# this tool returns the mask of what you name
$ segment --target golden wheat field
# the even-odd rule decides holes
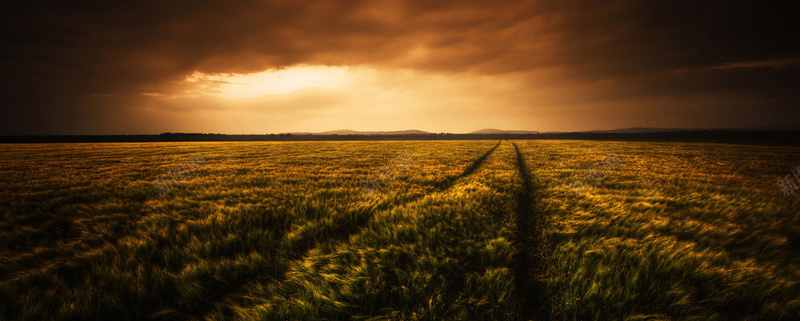
[[[800,192],[786,186],[800,166],[800,148],[698,143],[609,142],[558,140],[524,140],[516,141],[240,142],[63,144],[0,144],[0,318],[11,320],[632,320],[796,320],[800,314]]]

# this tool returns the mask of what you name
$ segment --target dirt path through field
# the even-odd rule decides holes
[[[515,211],[517,215],[517,225],[515,245],[517,251],[514,258],[516,265],[514,270],[516,287],[521,305],[520,320],[546,320],[549,310],[546,305],[546,290],[545,283],[542,279],[545,270],[543,245],[540,228],[542,219],[537,211],[533,182],[523,157],[522,153],[516,143],[512,143],[516,151],[517,165],[523,184],[522,189],[518,195]]]

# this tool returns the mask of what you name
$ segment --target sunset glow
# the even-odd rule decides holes
[[[245,74],[224,73],[210,74],[196,71],[185,78],[187,82],[195,84],[199,90],[203,90],[209,94],[231,99],[252,98],[267,95],[275,95],[288,94],[305,88],[342,88],[352,81],[347,79],[347,67],[304,66],[281,69],[273,69],[255,73]]]
[[[665,128],[715,128],[792,127],[800,116],[800,49],[798,28],[791,28],[797,10],[738,0],[725,5],[700,2],[638,1],[627,0],[604,3],[577,1],[547,3],[533,0],[465,3],[409,1],[353,2],[322,0],[311,3],[278,1],[210,2],[200,5],[177,2],[93,2],[84,6],[53,2],[16,5],[3,11],[7,39],[0,58],[1,135],[160,133],[164,132],[271,133],[349,129],[367,131],[406,130],[465,133],[487,128],[539,131],[584,131],[642,127]]]

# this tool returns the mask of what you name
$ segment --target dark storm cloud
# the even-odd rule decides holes
[[[554,81],[612,81],[618,85],[592,99],[745,91],[790,114],[798,102],[798,62],[800,32],[796,26],[797,5],[792,2],[718,1],[491,1],[468,3],[457,1],[274,1],[32,1],[3,7],[0,93],[3,99],[1,133],[55,133],[81,130],[84,106],[104,104],[111,108],[131,97],[180,80],[194,71],[246,73],[301,63],[337,65],[379,65],[447,72],[470,71],[487,74],[557,70]],[[779,68],[768,62],[785,59],[790,63]]]

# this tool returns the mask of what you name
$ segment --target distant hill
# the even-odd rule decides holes
[[[733,130],[715,129],[702,130],[698,129],[688,130],[672,129],[668,130],[652,128],[636,128],[632,129],[623,129],[606,132],[577,132],[543,133],[490,130],[478,131],[483,133],[456,134],[452,133],[430,133],[418,130],[379,132],[362,132],[347,130],[313,134],[288,133],[274,134],[237,134],[181,133],[165,133],[157,135],[56,135],[0,136],[0,143],[65,143],[140,142],[183,142],[206,141],[369,141],[392,140],[488,140],[517,139],[567,139],[613,141],[660,141],[701,142],[785,146],[800,146],[800,130],[780,129],[766,130],[759,128],[754,128]]]
[[[483,129],[471,132],[468,134],[537,134],[540,132],[536,131],[514,130],[503,130],[499,129],[487,128],[488,129]]]
[[[634,127],[632,128],[628,128],[608,130],[602,130],[580,131],[583,133],[648,133],[671,132],[697,131],[704,131],[709,129],[698,129],[676,128],[660,128],[638,127]]]
[[[469,135],[498,135],[502,134],[509,135],[550,134],[567,134],[571,133],[586,134],[642,134],[665,133],[694,132],[725,131],[799,131],[800,127],[788,127],[740,128],[663,128],[641,127],[626,128],[605,130],[571,131],[567,132],[560,131],[544,132],[525,130],[508,130],[492,128],[487,128],[465,133]],[[426,131],[418,130],[380,131],[360,131],[348,129],[335,130],[320,132],[292,132],[283,134],[310,136],[347,136],[354,135],[377,136],[423,135],[434,134]]]
[[[778,132],[785,131],[796,131],[800,130],[800,127],[764,127],[742,128],[662,128],[640,127],[633,127],[631,128],[627,128],[608,130],[594,130],[570,132],[545,132],[545,134],[570,133],[608,134],[610,133],[617,134],[637,134],[660,133],[694,132],[725,131],[741,131],[739,132],[762,131]]]
[[[429,132],[418,130],[387,131],[358,131],[347,129],[340,129],[342,130],[337,130],[314,133],[306,132],[294,132],[289,134],[298,135],[421,135],[430,134]]]

